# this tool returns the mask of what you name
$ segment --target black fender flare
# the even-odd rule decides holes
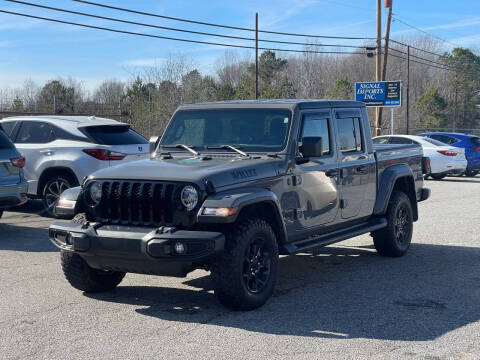
[[[278,225],[280,225],[280,229],[277,229],[280,236],[279,242],[285,242],[287,238],[287,232],[285,223],[283,219],[280,204],[277,196],[270,190],[259,188],[244,188],[240,189],[234,189],[216,193],[211,195],[206,198],[199,210],[197,217],[199,223],[210,224],[215,224],[224,223],[222,224],[234,223],[243,209],[247,206],[262,203],[267,203],[273,210],[273,215]],[[232,215],[224,217],[209,215],[202,215],[204,208],[237,208],[237,211]]]
[[[397,164],[389,167],[384,170],[381,176],[377,193],[377,196],[374,208],[374,215],[379,216],[385,215],[387,210],[392,193],[398,181],[401,179],[407,182],[409,190],[406,191],[406,194],[410,199],[412,203],[412,207],[414,214],[414,221],[418,220],[418,211],[413,171],[408,165],[402,164]]]

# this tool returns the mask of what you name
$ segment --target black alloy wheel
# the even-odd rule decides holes
[[[271,255],[265,244],[265,239],[261,237],[258,237],[252,241],[246,250],[243,265],[243,279],[246,287],[249,292],[254,294],[262,292],[265,288],[270,278],[271,259]]]
[[[399,247],[403,248],[409,245],[410,241],[409,242],[411,229],[410,223],[411,225],[411,220],[409,217],[409,213],[405,204],[401,204],[397,209],[396,216],[394,222],[394,227],[395,239]]]

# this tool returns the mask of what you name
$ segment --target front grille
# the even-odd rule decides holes
[[[131,181],[102,181],[102,199],[99,205],[92,209],[95,220],[104,223],[129,225],[158,226],[174,224],[177,225],[189,225],[189,220],[193,215],[194,211],[187,213],[180,202],[180,191],[186,184],[181,183],[159,182]]]

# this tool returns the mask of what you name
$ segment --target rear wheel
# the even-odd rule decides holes
[[[0,210],[0,219],[3,215],[3,210]]]
[[[372,233],[375,247],[378,253],[383,256],[392,257],[399,257],[404,255],[409,249],[413,232],[413,214],[412,205],[408,196],[403,192],[395,192],[392,196],[388,206],[386,215],[388,224],[385,228],[378,230]]]
[[[466,170],[465,173],[466,176],[469,177],[474,177],[480,172],[477,170]]]
[[[67,174],[59,174],[61,175],[56,175],[50,178],[46,183],[43,190],[42,197],[44,209],[49,216],[57,217],[55,211],[55,207],[63,191],[76,185],[76,181],[71,175]]]
[[[447,175],[443,174],[432,174],[430,175],[433,179],[438,180],[440,180],[444,178]]]

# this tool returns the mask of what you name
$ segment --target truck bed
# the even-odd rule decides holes
[[[421,146],[416,144],[373,144],[373,147],[377,161],[377,187],[378,185],[378,179],[382,178],[383,171],[388,167],[394,164],[404,164],[410,167],[413,173],[417,197],[417,201],[421,196],[421,191],[423,184],[423,177],[422,166],[423,150]]]

